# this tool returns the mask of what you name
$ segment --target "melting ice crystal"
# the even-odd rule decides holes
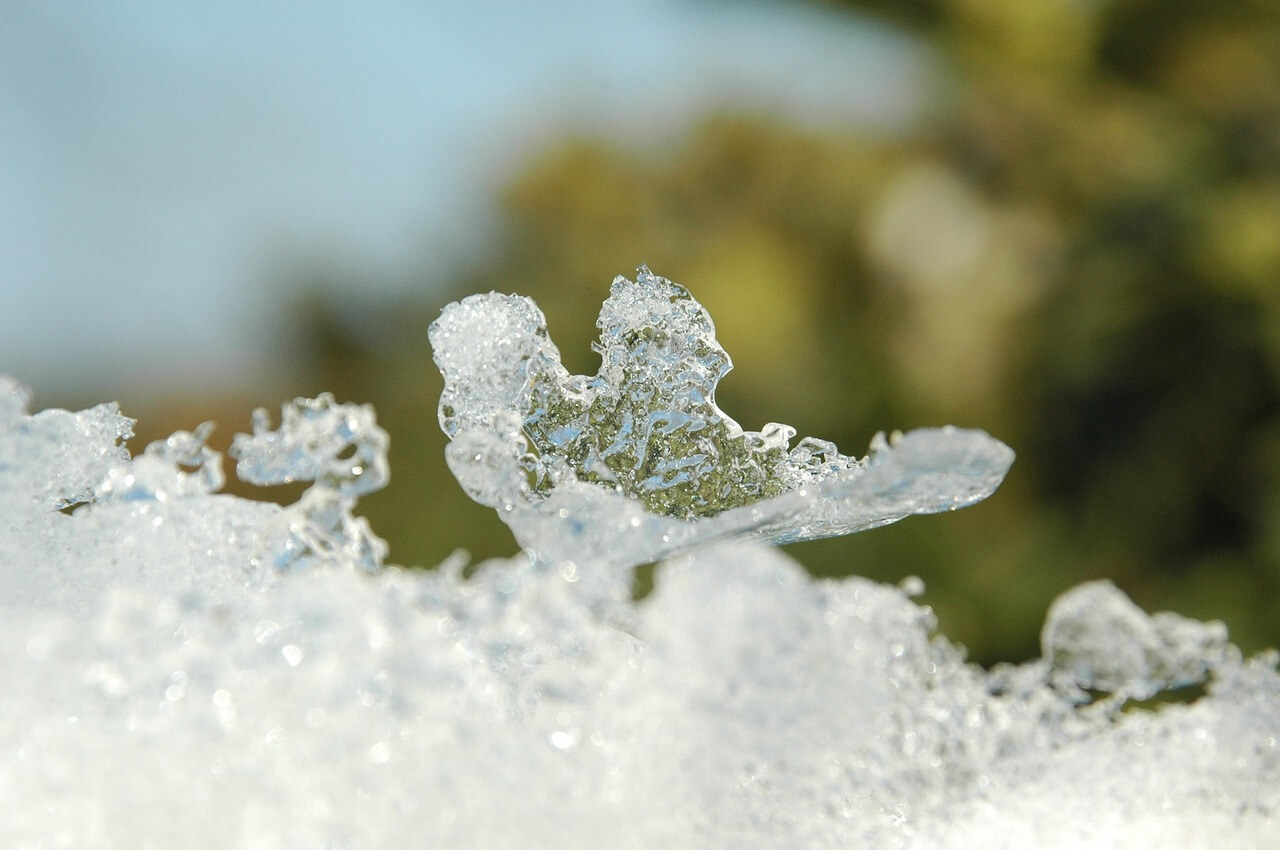
[[[432,572],[381,566],[386,547],[352,511],[356,498],[386,482],[386,438],[369,409],[323,397],[290,402],[274,430],[261,411],[231,449],[246,482],[314,481],[298,504],[283,506],[220,495],[221,459],[205,445],[209,426],[177,434],[132,457],[123,445],[133,424],[112,405],[28,415],[26,391],[0,379],[0,800],[0,846],[25,848],[732,847],[1280,847],[1280,684],[1274,652],[1244,660],[1219,625],[1142,611],[1105,581],[1070,589],[1048,611],[1041,660],[984,670],[968,663],[904,590],[855,577],[817,582],[767,542],[868,528],[909,514],[965,506],[993,491],[1012,455],[986,434],[946,429],[909,433],[857,461],[777,425],[746,433],[715,407],[713,387],[729,366],[704,311],[682,289],[646,273],[617,283],[601,317],[602,372],[590,379],[566,374],[531,301],[486,295],[449,307],[431,332],[448,386],[440,408],[452,467],[469,493],[500,511],[527,549],[515,558],[478,565],[467,579],[456,557]],[[653,595],[632,603],[627,565],[663,555]],[[1207,690],[1197,701],[1141,711],[1131,701],[1194,682]]]
[[[618,276],[599,317],[601,369],[595,377],[569,375],[548,335],[544,317],[530,298],[512,295],[475,295],[447,307],[429,330],[436,361],[446,380],[440,403],[440,424],[450,439],[447,460],[462,486],[477,501],[497,508],[522,545],[555,556],[580,557],[583,550],[627,564],[643,563],[697,543],[732,537],[782,542],[849,533],[896,521],[908,515],[955,509],[982,500],[998,486],[1014,457],[1010,449],[984,433],[951,428],[923,430],[873,441],[871,454],[861,460],[843,455],[828,441],[805,437],[792,449],[793,427],[772,422],[759,432],[745,431],[715,404],[715,387],[732,365],[716,338],[710,317],[685,288],[641,268],[635,282]]]

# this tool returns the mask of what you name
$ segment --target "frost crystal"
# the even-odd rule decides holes
[[[713,538],[739,537],[781,542],[844,534],[890,523],[911,514],[953,510],[982,500],[997,488],[1014,457],[1011,449],[978,430],[928,429],[873,440],[871,455],[861,460],[843,455],[829,442],[807,437],[792,448],[793,427],[771,422],[760,432],[745,431],[715,404],[715,387],[733,366],[717,340],[710,317],[685,288],[641,268],[635,282],[618,276],[599,317],[601,369],[594,377],[569,375],[547,333],[544,317],[530,299],[513,295],[475,295],[447,307],[429,330],[435,358],[446,380],[440,403],[440,425],[451,441],[446,454],[451,469],[472,498],[498,509],[523,546],[554,554],[583,548],[621,553],[620,562],[637,563]]]
[[[388,435],[376,425],[373,409],[369,405],[338,404],[328,392],[315,399],[298,398],[283,407],[281,428],[272,431],[266,409],[254,411],[252,435],[237,435],[230,451],[237,459],[237,473],[242,480],[259,485],[281,484],[301,480],[315,481],[298,503],[297,518],[290,522],[288,535],[273,553],[274,564],[280,568],[310,566],[317,560],[351,561],[366,571],[376,571],[386,553],[386,543],[372,533],[366,520],[351,516],[357,497],[383,488],[390,478],[386,458]]]
[[[499,508],[531,550],[465,571],[459,557],[433,571],[380,569],[384,546],[352,512],[357,497],[385,483],[387,438],[368,409],[325,396],[288,403],[275,430],[261,411],[233,445],[239,476],[255,483],[314,481],[297,504],[282,506],[219,494],[221,459],[205,445],[209,425],[155,443],[133,458],[123,444],[133,424],[112,405],[27,415],[25,390],[0,378],[0,798],[0,847],[185,848],[399,847],[852,848],[1280,847],[1280,683],[1275,652],[1244,660],[1219,625],[1141,611],[1110,583],[1091,583],[1067,592],[1049,609],[1040,660],[983,671],[934,630],[918,579],[894,588],[856,577],[819,581],[762,539],[814,536],[966,504],[991,492],[1012,455],[988,436],[945,429],[911,433],[855,462],[814,441],[791,448],[783,425],[747,435],[715,408],[711,391],[728,366],[703,312],[679,288],[647,277],[618,284],[601,321],[605,366],[594,380],[566,375],[530,301],[491,295],[450,308],[432,333],[450,385],[441,410],[453,467],[470,493]],[[625,564],[681,548],[657,567],[653,594],[634,603]],[[1131,701],[1193,681],[1206,687],[1196,701],[1141,711]]]

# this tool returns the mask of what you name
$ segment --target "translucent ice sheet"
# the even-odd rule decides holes
[[[946,428],[918,430],[887,440],[880,434],[863,460],[843,455],[828,441],[806,437],[792,447],[793,427],[772,422],[760,432],[745,431],[715,404],[715,388],[732,363],[715,338],[712,320],[685,288],[641,268],[635,282],[618,276],[599,317],[601,369],[595,377],[569,375],[547,333],[544,317],[530,298],[495,293],[472,296],[446,308],[429,333],[437,363],[445,378],[439,422],[451,441],[446,452],[450,468],[471,497],[497,509],[522,545],[548,554],[570,556],[587,550],[625,565],[646,562],[697,543],[732,537],[784,542],[850,533],[890,523],[909,515],[958,509],[986,498],[1000,484],[1014,457],[1010,448],[980,431]]]

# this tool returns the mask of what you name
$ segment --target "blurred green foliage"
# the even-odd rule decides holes
[[[1081,579],[1111,577],[1145,607],[1225,620],[1245,650],[1280,644],[1280,73],[1280,12],[1275,2],[1144,0],[855,0],[841,5],[893,18],[935,47],[948,73],[926,114],[906,135],[889,138],[841,128],[797,128],[736,115],[709,119],[676,148],[655,153],[579,138],[532,161],[506,191],[504,231],[484,267],[447,284],[445,300],[492,288],[535,297],[571,370],[591,373],[595,315],[613,276],[643,263],[686,286],[707,306],[737,369],[720,384],[719,404],[748,429],[777,419],[859,454],[875,431],[948,423],[985,428],[1020,453],[1005,487],[980,507],[845,538],[798,545],[789,550],[817,575],[862,574],[889,581],[920,574],[947,635],[966,643],[981,662],[1034,655],[1043,614],[1052,597]],[[440,383],[425,346],[425,329],[443,301],[389,305],[375,343],[350,335],[323,300],[309,304],[300,325],[317,390],[375,404],[393,439],[391,488],[361,503],[398,563],[435,564],[458,545],[480,557],[511,554],[515,544],[490,511],[468,502],[442,464],[443,438],[432,425]]]

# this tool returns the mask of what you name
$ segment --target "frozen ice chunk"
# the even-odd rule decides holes
[[[1210,667],[1222,658],[1227,645],[1227,630],[1221,622],[1204,623],[1166,612],[1147,615],[1110,581],[1094,581],[1077,586],[1058,597],[1049,609],[1042,635],[1042,653],[1057,676],[1081,687],[1117,693],[1142,700],[1161,690],[1204,682]]]
[[[618,276],[598,319],[601,369],[594,377],[569,375],[547,333],[544,317],[531,300],[516,295],[475,295],[446,307],[429,331],[435,359],[446,381],[439,408],[441,426],[451,441],[446,453],[450,468],[471,497],[498,509],[522,545],[553,554],[583,547],[633,564],[710,539],[736,537],[785,542],[848,533],[895,521],[911,514],[957,509],[983,499],[997,488],[1014,457],[1011,449],[982,432],[950,428],[921,430],[889,440],[877,437],[867,458],[842,456],[830,442],[807,437],[791,448],[792,427],[772,422],[759,432],[745,431],[715,404],[715,388],[732,363],[717,341],[710,317],[685,288],[641,268],[635,282]]]
[[[264,485],[306,480],[314,481],[289,515],[287,533],[272,554],[277,568],[307,568],[317,562],[332,561],[356,565],[369,572],[378,569],[387,550],[385,542],[374,534],[365,519],[352,516],[357,497],[383,488],[390,477],[387,462],[388,434],[377,426],[371,405],[338,404],[331,393],[323,393],[315,399],[299,398],[283,406],[280,428],[271,430],[267,411],[259,408],[253,415],[253,435],[236,435],[230,452],[237,458],[237,474],[245,481]]]
[[[357,497],[381,489],[390,478],[386,458],[388,435],[376,425],[374,411],[370,405],[338,404],[331,393],[323,393],[315,399],[298,398],[282,407],[281,426],[271,430],[268,411],[260,408],[253,413],[253,435],[236,435],[231,451],[237,462],[237,473],[242,480],[261,485],[281,484],[302,480],[314,481],[317,486],[334,491],[345,497]]]

